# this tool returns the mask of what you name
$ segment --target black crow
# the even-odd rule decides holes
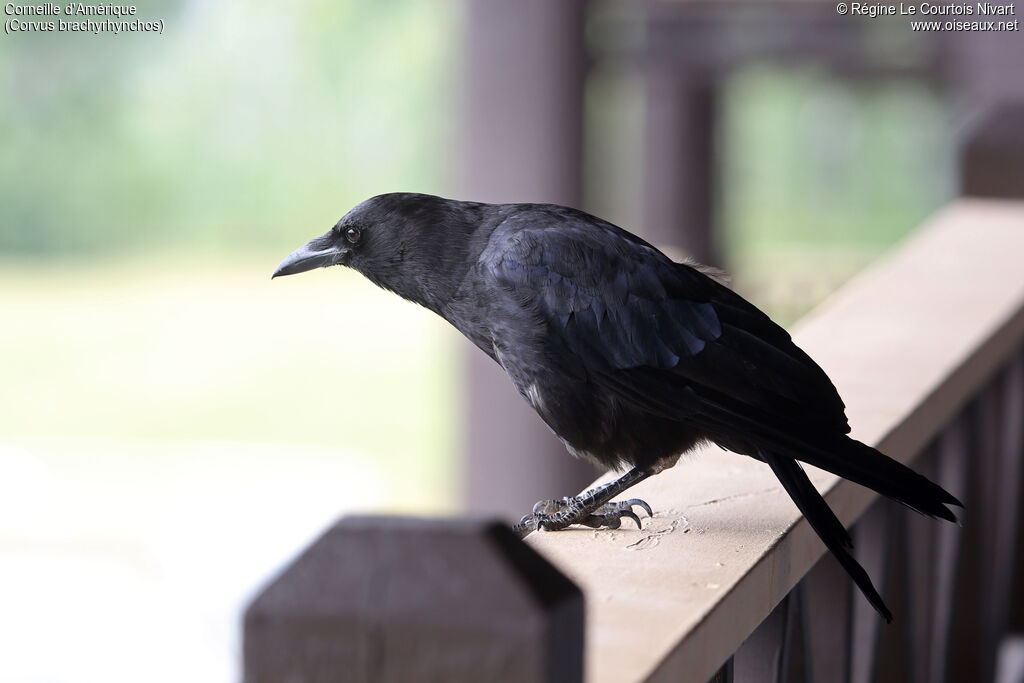
[[[573,497],[541,502],[514,527],[522,536],[535,529],[558,530],[573,524],[617,528],[623,516],[641,524],[631,507],[651,508],[638,499],[612,503],[611,499],[638,482],[675,464],[683,453],[705,442],[766,462],[827,547],[888,622],[892,617],[863,568],[851,557],[851,537],[811,483],[798,461],[806,462],[867,487],[929,516],[957,521],[948,505],[961,505],[956,498],[921,475],[847,435],[850,430],[842,400],[824,371],[760,310],[693,264],[675,262],[639,237],[583,211],[549,204],[489,204],[455,201],[421,194],[395,193],[374,197],[355,207],[326,232],[288,256],[275,271],[274,277],[332,265],[350,266],[378,285],[441,315],[505,370],[515,387],[572,454],[626,473],[616,480]]]

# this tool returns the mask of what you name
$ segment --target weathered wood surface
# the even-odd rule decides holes
[[[766,466],[747,458],[709,448],[662,474],[638,485],[630,494],[646,499],[657,511],[641,530],[594,531],[585,530],[532,534],[527,542],[552,560],[582,587],[587,598],[586,676],[588,681],[707,681],[825,551]],[[909,463],[1024,341],[1024,202],[961,200],[947,207],[900,247],[851,282],[799,324],[793,337],[828,371],[846,402],[855,437]],[[842,521],[852,524],[877,496],[868,490],[809,467],[812,478]]]
[[[409,681],[517,683],[523,681],[570,683],[582,680],[583,597],[577,588],[540,556],[521,543],[503,523],[474,520],[430,520],[401,518],[347,517],[327,531],[254,598],[244,616],[244,683],[337,683],[401,683]]]

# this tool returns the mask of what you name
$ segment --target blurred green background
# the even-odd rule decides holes
[[[25,644],[0,667],[0,680],[137,680],[140,666],[149,680],[224,680],[233,676],[236,609],[269,571],[337,515],[349,510],[454,511],[461,409],[457,337],[442,321],[338,268],[270,282],[269,275],[282,258],[367,196],[396,189],[453,195],[459,140],[460,4],[433,0],[250,2],[167,2],[140,5],[142,19],[164,18],[166,34],[0,36],[0,501],[1,639]],[[724,175],[720,212],[725,257],[739,289],[787,323],[791,321],[954,195],[953,156],[943,96],[910,80],[848,81],[811,68],[764,63],[740,69],[726,85],[720,145]],[[586,86],[587,198],[591,209],[616,220],[636,216],[640,181],[633,163],[642,117],[638,80],[614,65],[597,64]],[[180,639],[186,655],[156,679],[150,666],[162,646],[154,631],[131,627],[140,621]],[[88,630],[121,643],[115,663],[93,644],[65,650],[64,665],[52,659],[51,647]],[[67,616],[57,624],[43,615],[58,609]]]
[[[422,2],[185,3],[156,3],[140,8],[143,18],[165,18],[167,34],[79,35],[16,34],[0,42],[0,128],[5,143],[0,148],[0,304],[6,324],[0,335],[0,352],[9,362],[0,399],[0,436],[226,440],[262,443],[341,445],[388,458],[418,448],[404,471],[432,479],[385,504],[440,505],[447,490],[441,477],[452,449],[452,359],[433,320],[371,289],[350,273],[274,282],[268,276],[282,257],[369,195],[400,188],[439,193],[447,189],[455,4]],[[394,326],[409,327],[422,342],[407,349]],[[384,405],[399,409],[402,420],[385,417]]]
[[[223,1],[146,3],[140,10],[144,17],[166,19],[166,35],[15,34],[0,42],[4,96],[0,105],[0,128],[5,142],[0,153],[1,250],[17,254],[102,254],[144,250],[266,250],[301,240],[359,199],[403,185],[441,191],[447,178],[436,163],[449,146],[452,35],[457,5],[431,1],[251,3]]]

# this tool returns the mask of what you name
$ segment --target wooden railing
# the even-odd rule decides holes
[[[823,472],[811,476],[841,520],[854,528],[858,555],[896,609],[897,625],[885,627],[831,559],[817,563],[825,550],[765,466],[715,449],[641,484],[632,492],[661,512],[641,533],[538,535],[528,541],[578,582],[588,599],[586,670],[590,681],[706,680],[731,657],[735,680],[763,680],[769,654],[784,663],[799,649],[820,680],[869,680],[879,654],[898,641],[916,680],[937,681],[961,657],[986,662],[1003,623],[1011,600],[1008,550],[1019,535],[1019,509],[1011,509],[1020,493],[1024,331],[1024,204],[963,200],[948,207],[881,263],[861,274],[796,327],[795,340],[827,370],[846,402],[854,436],[931,475],[966,503],[963,528],[919,518],[886,501],[873,508],[877,494]],[[984,655],[964,652],[981,648],[981,632],[987,635]],[[991,680],[973,675],[948,680]],[[963,629],[971,636],[952,641]]]
[[[812,479],[843,522],[853,526],[857,555],[895,612],[896,624],[887,627],[851,585],[765,465],[714,447],[631,489],[657,511],[641,530],[575,530],[530,535],[524,546],[490,524],[348,520],[329,532],[253,601],[246,619],[245,681],[299,680],[578,680],[583,669],[587,681],[927,681],[992,680],[997,643],[1006,631],[1024,626],[1024,545],[1021,540],[1022,463],[1024,459],[1024,202],[961,200],[948,206],[878,264],[858,276],[797,326],[794,339],[827,370],[846,402],[854,436],[929,475],[966,502],[962,527],[922,518],[860,487],[810,467]],[[577,590],[540,558],[563,571],[582,590],[585,618]]]

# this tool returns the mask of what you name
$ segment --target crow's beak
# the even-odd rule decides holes
[[[348,250],[333,243],[330,233],[315,239],[296,250],[281,262],[273,274],[272,279],[278,277],[307,271],[315,268],[335,265],[344,261]]]

